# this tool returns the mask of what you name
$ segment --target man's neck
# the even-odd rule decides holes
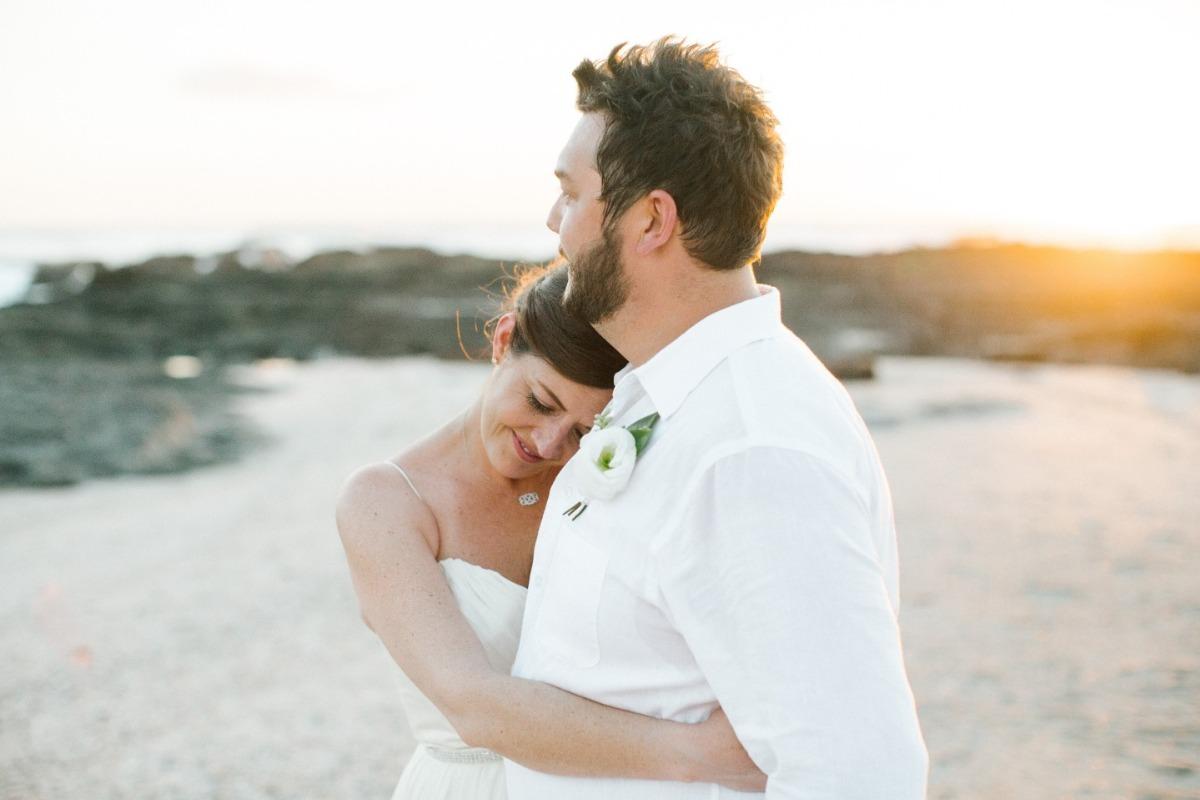
[[[759,296],[753,270],[749,266],[717,275],[703,274],[693,279],[650,287],[632,287],[628,301],[613,316],[595,325],[596,330],[636,368],[643,364],[701,320],[722,309]]]

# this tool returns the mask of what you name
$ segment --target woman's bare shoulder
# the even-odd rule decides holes
[[[372,463],[362,466],[349,475],[341,488],[336,505],[336,519],[339,532],[346,547],[384,548],[398,537],[406,538],[418,533],[434,555],[438,550],[438,536],[436,519],[431,509],[420,496],[406,474],[393,460]]]

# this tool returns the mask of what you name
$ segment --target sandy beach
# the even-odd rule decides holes
[[[394,688],[394,669],[385,651],[361,624],[333,523],[332,506],[343,478],[360,464],[389,456],[471,400],[486,367],[422,359],[326,359],[299,366],[276,361],[236,369],[237,381],[270,390],[238,397],[239,409],[272,440],[239,462],[174,476],[101,480],[66,489],[0,491],[0,798],[386,798],[412,745]],[[1200,799],[1200,491],[1200,377],[1114,367],[1011,366],[947,359],[892,358],[880,361],[877,380],[850,387],[874,433],[892,485],[900,534],[903,631],[907,663],[932,761],[929,797],[939,799],[1078,798]]]

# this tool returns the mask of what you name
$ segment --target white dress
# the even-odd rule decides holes
[[[487,749],[468,747],[437,708],[403,673],[398,671],[402,700],[417,747],[403,771],[392,800],[505,800],[506,795],[503,759]],[[510,672],[516,653],[520,633],[526,589],[494,571],[460,559],[450,558],[440,563],[460,610],[480,640],[492,667],[505,675]]]

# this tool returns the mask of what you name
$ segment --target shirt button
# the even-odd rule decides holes
[[[536,589],[539,588],[543,585],[544,581],[543,576],[539,575],[533,578],[531,582],[531,586]]]

